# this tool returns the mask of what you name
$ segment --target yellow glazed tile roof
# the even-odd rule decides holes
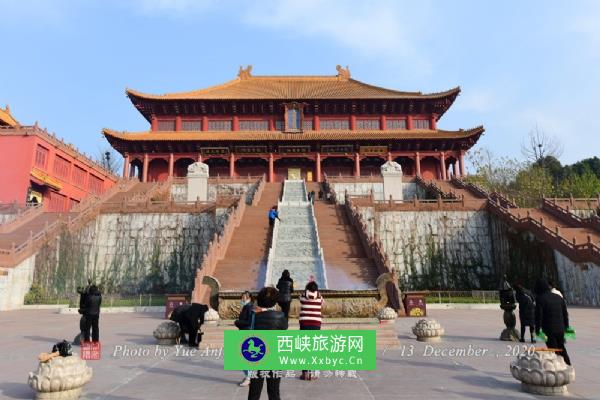
[[[7,105],[5,109],[0,108],[0,125],[3,125],[14,126],[18,125],[18,121],[11,115],[9,106]]]
[[[348,69],[337,66],[338,74],[331,76],[255,76],[251,75],[251,65],[246,69],[241,68],[237,78],[223,84],[193,91],[157,95],[147,94],[130,89],[125,90],[127,94],[132,100],[136,98],[146,100],[263,100],[342,99],[436,99],[457,95],[460,91],[459,87],[442,92],[427,94],[394,90],[367,84],[351,78]]]

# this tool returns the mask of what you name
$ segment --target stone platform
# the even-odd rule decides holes
[[[500,342],[496,337],[503,326],[499,310],[429,310],[428,316],[439,321],[446,330],[442,343],[418,343],[411,331],[415,318],[401,318],[393,326],[401,344],[399,349],[380,349],[377,356],[377,371],[357,373],[357,377],[322,377],[314,383],[286,377],[281,385],[283,399],[298,400],[307,398],[340,400],[355,399],[379,400],[406,399],[473,399],[510,400],[548,398],[521,392],[520,383],[510,375],[509,368],[515,343]],[[162,319],[160,314],[127,314],[104,314],[100,318],[100,330],[103,347],[103,359],[88,362],[94,371],[94,377],[84,389],[84,398],[91,400],[109,399],[124,400],[173,398],[179,400],[241,400],[247,398],[247,389],[236,386],[242,377],[241,372],[223,370],[222,354],[217,350],[192,356],[173,350],[167,357],[157,352],[152,332]],[[33,391],[26,385],[27,374],[35,368],[37,354],[49,350],[53,343],[64,338],[72,339],[78,326],[78,316],[58,314],[50,310],[0,311],[0,324],[2,331],[0,366],[0,399],[32,399]],[[600,309],[572,309],[570,314],[573,325],[577,330],[577,339],[569,342],[567,346],[577,372],[577,380],[569,386],[570,397],[578,399],[599,399],[600,383],[597,378],[600,356],[596,335],[600,328]],[[479,350],[479,355],[450,355],[452,348],[467,352],[470,347],[473,352]]]

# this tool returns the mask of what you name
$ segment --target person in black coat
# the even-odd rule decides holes
[[[102,298],[101,292],[96,285],[90,285],[87,291],[87,294],[83,295],[80,301],[83,323],[83,340],[87,343],[90,339],[90,329],[91,331],[91,338],[93,342],[99,342],[99,317]]]
[[[535,330],[538,335],[542,329],[547,337],[546,344],[548,348],[559,349],[555,352],[564,358],[565,363],[571,365],[570,358],[566,350],[564,337],[565,331],[569,324],[568,314],[565,301],[561,296],[551,292],[551,289],[546,280],[540,278],[536,283],[535,291],[536,295],[535,320]]]
[[[274,310],[274,308],[279,298],[279,293],[277,289],[272,287],[265,287],[258,293],[253,324],[252,328],[258,330],[287,330],[288,326],[288,321],[283,312]],[[268,398],[270,400],[280,400],[280,386],[281,378],[275,376],[274,371],[268,371],[268,376],[266,377]],[[248,400],[259,400],[260,398],[265,378],[261,377],[260,371],[257,371],[258,375],[256,378],[251,378],[248,396]]]
[[[181,331],[181,336],[185,341],[185,334],[187,333],[189,338],[188,343],[188,347],[198,347],[199,343],[201,340],[201,333],[199,338],[198,333],[200,327],[204,322],[204,315],[209,309],[207,305],[196,303],[184,304],[174,309],[170,317],[171,320],[179,324]]]
[[[238,318],[234,323],[237,328],[241,330],[246,330],[250,329],[252,321],[252,316],[254,313],[254,305],[251,300],[251,296],[250,292],[246,291],[242,294],[241,303],[242,308]],[[250,373],[247,369],[244,372],[244,379],[238,385],[243,387],[250,385]]]
[[[515,283],[516,299],[519,305],[519,317],[521,325],[521,330],[520,341],[525,343],[525,331],[527,326],[529,326],[530,332],[531,342],[535,343],[534,335],[535,315],[535,306],[533,294],[519,283]]]
[[[289,313],[293,289],[294,291],[293,281],[290,275],[290,273],[287,269],[283,271],[281,276],[276,286],[279,291],[279,296],[278,303],[280,307],[286,318],[289,318]]]

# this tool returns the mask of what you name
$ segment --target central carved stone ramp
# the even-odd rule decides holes
[[[314,277],[320,288],[328,288],[326,274],[315,221],[312,206],[307,200],[307,195],[304,181],[286,180],[284,186],[283,200],[277,205],[281,221],[277,221],[273,233],[273,243],[270,250],[266,279],[266,285],[275,285],[284,269],[289,270],[293,279],[303,286],[308,280],[310,276]]]
[[[376,330],[376,334],[377,350],[392,349],[399,348],[400,342],[393,323],[385,324],[381,324],[375,319],[364,319],[359,318],[355,319],[338,319],[324,320],[322,324],[322,330]],[[200,347],[202,349],[222,349],[224,341],[224,331],[229,330],[237,330],[232,321],[225,320],[220,321],[218,325],[203,325],[201,329],[204,333]],[[294,319],[290,319],[289,324],[289,330],[299,330],[298,321]]]
[[[215,277],[220,282],[222,290],[258,290],[264,281],[264,272],[268,251],[270,231],[268,221],[268,211],[272,206],[277,205],[282,187],[281,183],[266,183],[260,200],[257,205],[247,207],[239,227],[235,230],[224,259],[218,262],[215,271]]]

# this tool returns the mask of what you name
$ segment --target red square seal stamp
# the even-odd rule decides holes
[[[81,348],[80,358],[84,360],[100,360],[101,356],[101,342],[81,342],[80,346]]]

